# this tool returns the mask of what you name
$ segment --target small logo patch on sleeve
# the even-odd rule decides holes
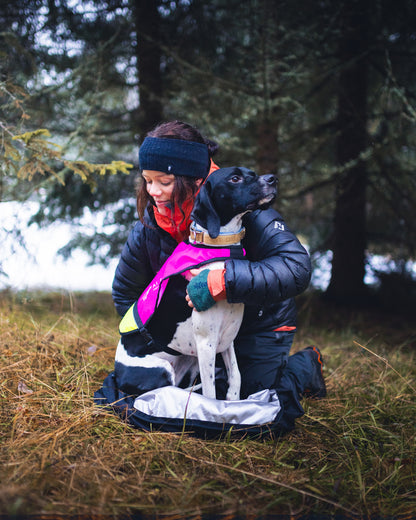
[[[274,224],[274,229],[278,229],[279,231],[283,231],[285,230],[285,226],[281,222],[277,222],[277,220]]]

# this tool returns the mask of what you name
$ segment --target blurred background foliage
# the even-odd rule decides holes
[[[206,136],[221,145],[215,160],[220,166],[241,165],[252,168],[260,174],[272,172],[278,176],[280,195],[276,206],[293,230],[309,245],[311,251],[332,251],[332,273],[326,296],[336,301],[357,302],[367,297],[364,275],[368,254],[383,254],[394,260],[407,285],[406,260],[415,258],[416,234],[415,214],[416,196],[416,4],[410,0],[329,0],[293,2],[284,0],[91,0],[23,0],[0,4],[0,152],[1,158],[0,201],[36,198],[42,203],[33,221],[43,225],[58,219],[73,221],[81,217],[85,208],[106,212],[105,222],[111,232],[77,237],[61,251],[68,256],[75,246],[89,250],[94,260],[104,262],[118,254],[136,217],[133,198],[138,146],[148,130],[163,120],[180,119],[195,125]],[[38,136],[38,157],[48,167],[40,168],[33,150],[22,149],[22,141],[12,137],[47,127],[52,137]],[[85,165],[113,165],[113,169],[89,168],[85,179],[73,167],[79,160]],[[51,158],[47,150],[56,150],[59,144],[59,155]],[[18,175],[24,165],[31,175]]]

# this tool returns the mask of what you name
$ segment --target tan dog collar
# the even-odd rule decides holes
[[[220,235],[216,238],[211,238],[207,232],[201,231],[195,231],[191,227],[189,241],[199,243],[201,244],[218,246],[223,245],[231,245],[235,244],[239,242],[244,238],[245,234],[245,228],[242,228],[238,233],[232,234],[228,234]]]

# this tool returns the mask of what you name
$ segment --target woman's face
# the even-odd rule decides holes
[[[144,180],[148,194],[152,197],[160,214],[165,215],[169,213],[169,208],[171,204],[175,181],[175,176],[173,175],[158,171],[150,170],[142,170],[142,176]]]
[[[163,215],[169,215],[173,200],[173,195],[175,184],[175,176],[171,174],[166,174],[165,172],[150,170],[142,170],[142,176],[144,180],[147,193],[152,197],[157,207],[159,213]],[[192,179],[198,188],[203,181],[203,179]]]

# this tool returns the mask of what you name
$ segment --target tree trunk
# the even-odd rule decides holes
[[[275,175],[277,173],[278,157],[278,126],[277,121],[273,121],[270,117],[264,116],[260,122],[257,129],[257,164],[261,175],[270,173]]]
[[[367,175],[365,162],[359,156],[368,147],[367,130],[367,83],[368,65],[367,61],[369,16],[367,0],[344,2],[345,10],[339,48],[339,62],[342,70],[339,75],[336,153],[338,165],[343,169],[336,187],[336,201],[332,247],[333,254],[331,280],[326,294],[330,298],[341,303],[357,303],[364,296],[365,288],[364,282],[366,238],[366,197]]]
[[[139,97],[140,103],[136,125],[137,130],[140,135],[142,140],[146,132],[150,130],[163,119],[162,93],[163,93],[162,80],[160,67],[161,63],[161,52],[158,45],[160,32],[160,16],[158,10],[159,2],[155,0],[131,0],[130,2],[135,26],[136,36],[136,47],[135,51],[136,55],[139,85]]]

